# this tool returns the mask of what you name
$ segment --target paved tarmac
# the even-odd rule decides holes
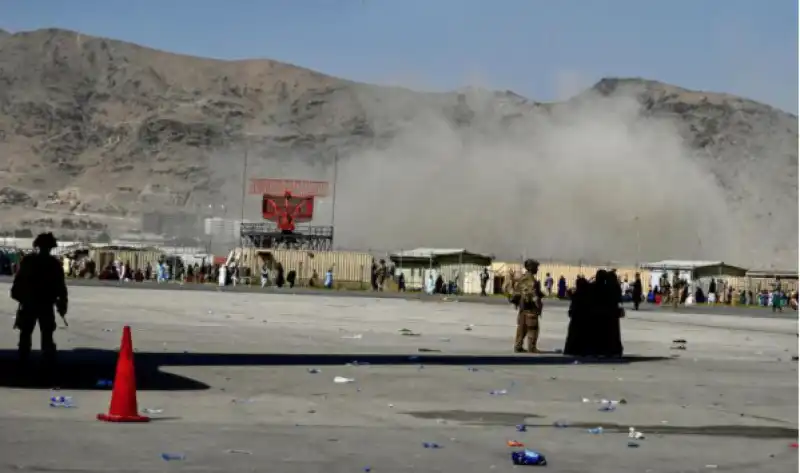
[[[798,381],[797,368],[797,321],[793,318],[764,318],[660,311],[631,313],[622,322],[627,357],[619,362],[578,361],[553,352],[562,346],[568,321],[565,305],[548,304],[543,316],[542,355],[511,355],[514,313],[507,305],[411,300],[329,292],[321,295],[180,289],[122,290],[115,287],[72,285],[69,324],[56,332],[62,366],[55,382],[13,372],[16,332],[10,331],[16,304],[6,297],[0,300],[0,349],[0,471],[140,472],[157,471],[249,472],[515,472],[507,442],[514,439],[546,455],[550,472],[797,472]],[[156,410],[149,425],[113,425],[95,421],[95,415],[108,409],[110,391],[97,385],[98,380],[112,378],[122,325],[133,326],[140,408]],[[58,395],[72,396],[77,408],[50,408],[47,403],[55,383]],[[600,412],[595,399],[626,399],[614,412]],[[629,425],[646,435],[637,448],[627,446]],[[687,350],[671,350],[672,339],[688,339]],[[185,459],[166,462],[161,453],[184,455]],[[334,384],[336,375],[354,379],[353,383]],[[606,430],[593,436],[586,429],[601,426]],[[424,448],[423,442],[437,443],[441,449]],[[527,424],[527,432],[516,432],[516,424]],[[567,428],[552,427],[557,420],[567,423]],[[404,328],[419,336],[401,335]]]

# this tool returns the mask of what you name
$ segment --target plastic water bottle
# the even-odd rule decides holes
[[[54,396],[50,398],[50,406],[52,407],[71,408],[75,407],[72,401],[72,398],[68,396]]]
[[[518,424],[520,425],[516,425],[516,430],[519,432],[526,432],[527,430],[527,426],[524,424]]]
[[[602,427],[596,427],[594,428],[588,429],[588,432],[595,435],[602,434],[604,430]]]
[[[424,448],[429,449],[438,449],[442,448],[441,446],[435,443],[428,442],[424,442],[423,445]]]
[[[181,461],[186,459],[186,456],[184,454],[172,453],[161,453],[161,458],[166,461]]]
[[[503,389],[500,390],[496,390],[490,391],[489,395],[496,395],[494,396],[501,395],[507,395],[509,390]]]
[[[516,451],[511,453],[512,461],[514,465],[522,465],[543,466],[547,465],[546,458],[541,453],[527,449],[523,451]]]
[[[562,420],[558,420],[553,423],[553,425],[554,427],[559,428],[565,428],[569,427],[569,425],[567,421]]]

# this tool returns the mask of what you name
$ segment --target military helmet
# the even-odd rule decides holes
[[[526,270],[530,272],[534,272],[538,270],[539,264],[539,262],[533,259],[526,259],[523,264],[523,265]]]
[[[41,233],[34,239],[33,244],[33,248],[44,249],[49,250],[57,247],[57,240],[50,231],[46,233]]]

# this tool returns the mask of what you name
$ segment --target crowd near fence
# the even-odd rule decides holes
[[[162,246],[138,242],[116,240],[109,243],[60,242],[53,254],[66,255],[82,248],[88,251],[99,271],[114,261],[121,261],[133,269],[142,269],[159,261],[166,261],[173,269],[180,265],[211,264],[227,260],[236,261],[240,268],[240,283],[257,284],[265,262],[272,266],[279,261],[286,272],[296,271],[296,286],[302,287],[314,284],[313,277],[324,279],[326,272],[332,271],[335,289],[368,290],[372,285],[371,264],[384,260],[388,268],[393,268],[395,277],[402,273],[408,291],[422,290],[428,277],[442,275],[445,279],[456,280],[457,290],[462,293],[479,293],[481,289],[481,274],[486,267],[489,274],[488,293],[501,293],[508,278],[522,273],[525,254],[515,258],[495,259],[490,256],[475,259],[474,254],[465,252],[446,261],[432,257],[426,261],[413,251],[400,249],[389,250],[369,249],[365,251],[329,251],[244,248],[233,249],[231,255],[212,255],[203,247]],[[653,272],[639,268],[636,264],[612,261],[600,262],[577,260],[571,262],[555,261],[537,257],[540,263],[539,276],[543,280],[549,275],[556,281],[563,276],[571,288],[579,276],[591,277],[600,269],[616,269],[619,278],[633,282],[636,272],[640,274],[645,291],[650,289]],[[743,277],[721,276],[714,279],[735,291],[754,291],[769,290],[775,285],[775,272],[766,271]],[[32,249],[33,238],[16,238],[0,237],[0,253],[18,255]],[[797,277],[795,272],[782,279],[783,291],[798,291]],[[398,290],[397,279],[389,276],[385,290]],[[170,280],[181,277],[177,271],[171,271]]]

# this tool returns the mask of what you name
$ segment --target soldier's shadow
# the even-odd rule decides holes
[[[58,352],[58,363],[56,369],[51,372],[45,370],[39,353],[34,351],[30,361],[25,368],[20,367],[15,350],[0,350],[0,387],[36,389],[49,389],[56,388],[74,390],[110,390],[109,382],[114,380],[118,352],[111,350],[83,349]],[[146,357],[139,358],[135,358],[137,390],[170,391],[205,390],[209,389],[209,385],[193,379],[160,370],[160,363],[154,363]]]

